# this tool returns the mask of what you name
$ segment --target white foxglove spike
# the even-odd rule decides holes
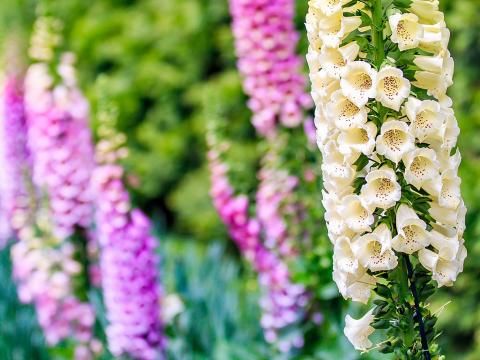
[[[411,257],[416,257],[421,265],[429,271],[439,286],[451,286],[461,271],[466,254],[463,237],[466,209],[461,196],[458,172],[460,154],[456,148],[459,129],[452,107],[452,100],[445,94],[453,81],[454,62],[448,50],[449,33],[437,0],[412,0],[408,2],[392,2],[387,10],[383,1],[359,2],[349,8],[344,0],[311,0],[305,24],[309,41],[308,59],[313,96],[316,108],[317,143],[323,156],[322,171],[325,189],[323,195],[329,237],[334,245],[333,278],[344,298],[367,303],[380,275],[382,284],[398,265],[407,266]],[[348,318],[345,333],[355,347],[364,350],[372,346],[367,336],[374,330],[366,325],[358,332],[355,320]]]

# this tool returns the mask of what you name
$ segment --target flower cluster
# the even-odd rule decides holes
[[[86,301],[88,284],[87,270],[78,255],[87,246],[83,243],[87,235],[87,228],[93,219],[89,185],[93,161],[93,155],[88,126],[88,105],[76,86],[71,54],[64,55],[58,68],[54,64],[53,49],[45,47],[44,55],[34,59],[41,61],[30,66],[25,79],[25,120],[17,109],[7,109],[8,131],[16,131],[4,144],[7,164],[10,159],[16,159],[15,167],[9,175],[23,195],[15,197],[24,207],[20,216],[11,219],[19,241],[12,248],[13,275],[18,284],[18,291],[21,301],[35,304],[39,322],[49,345],[53,346],[64,340],[73,340],[76,359],[92,359],[101,349],[101,344],[92,336],[95,317],[92,306]],[[41,50],[50,38],[58,40],[58,36],[45,31],[48,24],[57,23],[40,18],[36,26],[31,48]],[[36,44],[36,36],[43,46]]]
[[[5,82],[3,90],[1,107],[2,127],[0,131],[2,135],[1,148],[2,176],[1,182],[2,194],[1,202],[2,206],[2,213],[6,214],[6,219],[9,229],[16,233],[26,225],[30,204],[30,195],[27,186],[27,180],[31,173],[31,167],[26,137],[26,120],[24,106],[23,85],[20,79],[14,76],[9,76]]]
[[[304,318],[304,308],[308,302],[308,297],[303,286],[292,282],[287,264],[272,250],[266,247],[262,240],[263,225],[261,220],[249,216],[249,201],[246,195],[235,195],[228,178],[228,166],[221,160],[221,147],[212,146],[208,156],[212,182],[211,193],[215,207],[228,229],[230,235],[246,258],[252,265],[258,274],[262,293],[260,304],[263,312],[261,322],[266,340],[270,343],[274,343],[279,350],[286,353],[295,348],[301,348],[304,342],[303,334],[297,329],[292,333],[282,337],[282,331],[286,331],[289,326],[296,324]],[[264,230],[269,232],[270,241],[284,242],[286,231],[277,232],[274,227],[268,227]],[[269,195],[271,189],[266,186],[264,196]],[[275,207],[269,210],[264,206],[262,211],[276,211]],[[263,213],[266,222],[268,213]],[[277,216],[271,220],[278,221]],[[280,229],[285,229],[283,224]]]
[[[258,132],[263,135],[270,135],[274,133],[278,122],[287,127],[295,127],[302,123],[304,118],[303,112],[305,108],[310,106],[311,99],[305,92],[305,80],[301,72],[302,60],[294,53],[299,36],[294,27],[294,0],[282,0],[273,2],[265,0],[230,0],[230,8],[233,20],[232,27],[235,40],[235,46],[238,59],[238,67],[244,79],[243,85],[246,93],[250,98],[248,103],[249,107],[254,114],[252,121]]]
[[[18,230],[19,241],[12,246],[13,277],[17,282],[18,295],[21,301],[34,304],[37,312],[39,323],[43,330],[47,343],[53,346],[66,339],[71,338],[77,342],[75,351],[79,354],[75,359],[91,359],[94,354],[101,351],[101,345],[93,336],[92,330],[95,320],[93,309],[89,304],[80,300],[75,294],[75,287],[72,280],[82,274],[82,266],[75,258],[76,249],[71,243],[63,241],[52,234],[50,216],[48,211],[44,207],[35,212],[35,223],[30,222]]]
[[[86,228],[91,225],[93,218],[92,200],[90,184],[90,180],[93,169],[93,146],[88,125],[88,103],[77,87],[74,74],[72,54],[64,54],[57,70],[62,80],[61,84],[55,84],[47,63],[36,63],[30,66],[25,79],[26,95],[26,109],[28,121],[28,145],[32,152],[33,164],[33,176],[34,184],[48,194],[49,207],[55,223],[54,231],[57,236],[64,238],[73,234],[76,227]]]
[[[110,352],[116,356],[124,354],[140,360],[155,360],[163,357],[164,339],[160,314],[160,303],[161,289],[157,281],[158,260],[155,253],[156,239],[151,235],[152,227],[149,219],[138,209],[132,208],[128,193],[123,183],[124,169],[116,162],[127,154],[124,147],[125,135],[116,133],[111,126],[103,121],[112,120],[112,113],[100,111],[99,118],[101,123],[100,132],[101,139],[98,144],[96,153],[98,164],[94,172],[93,180],[96,203],[96,219],[98,238],[100,245],[100,260],[103,292],[109,324],[106,330]]]
[[[460,192],[460,179],[457,174],[461,156],[455,146],[459,130],[446,90],[452,83],[453,61],[447,48],[449,35],[437,0],[413,0],[409,2],[391,2],[386,9],[381,1],[360,2],[311,0],[306,23],[310,47],[307,56],[316,110],[317,142],[323,156],[322,169],[325,189],[323,198],[329,235],[334,247],[334,278],[343,297],[366,303],[379,280],[379,274],[395,269],[403,259],[415,258],[432,276],[439,286],[451,286],[462,270],[466,252],[463,239],[466,211]],[[353,319],[348,318],[346,333],[357,349],[365,349],[372,345],[367,336],[374,330],[364,326],[359,332]],[[362,321],[374,318],[370,312]]]
[[[288,258],[296,255],[295,241],[288,228],[288,220],[298,216],[298,207],[293,198],[293,193],[299,182],[298,178],[289,174],[286,170],[279,169],[276,165],[276,156],[275,152],[271,151],[264,156],[264,163],[258,174],[260,182],[256,196],[257,216],[263,230],[264,240],[265,246],[273,251],[276,251],[281,258]]]

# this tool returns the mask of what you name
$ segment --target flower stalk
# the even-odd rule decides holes
[[[404,260],[406,265],[409,282],[410,288],[414,299],[415,313],[415,320],[417,320],[419,325],[419,331],[421,339],[422,349],[425,360],[431,360],[431,356],[428,344],[428,340],[426,334],[424,320],[423,320],[421,308],[414,277],[412,265],[408,255],[403,255]]]
[[[446,91],[452,83],[453,61],[448,50],[449,33],[436,1],[417,0],[385,2],[377,0],[355,2],[311,0],[306,25],[310,45],[307,57],[316,109],[317,142],[324,158],[322,169],[325,189],[323,199],[329,236],[334,246],[334,278],[344,298],[369,304],[372,290],[376,293],[373,310],[358,321],[348,317],[345,333],[356,349],[365,350],[373,346],[367,337],[376,329],[385,333],[388,339],[379,348],[380,352],[391,353],[402,359],[429,359],[439,356],[435,327],[436,319],[425,305],[437,286],[451,286],[462,271],[466,252],[463,237],[466,209],[460,193],[460,179],[457,174],[461,156],[456,146],[459,129]]]
[[[375,48],[375,64],[378,69],[383,62],[385,57],[384,44],[383,34],[384,32],[384,12],[382,4],[382,0],[373,0],[372,12],[373,12],[372,20],[373,24],[372,35],[373,41]]]

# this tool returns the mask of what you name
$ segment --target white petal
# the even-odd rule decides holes
[[[366,176],[367,183],[361,188],[361,195],[368,206],[376,207],[384,209],[387,209],[395,205],[397,201],[399,201],[401,197],[401,188],[396,179],[396,173],[390,168],[385,166],[380,169],[372,171]]]
[[[357,195],[350,195],[345,197],[341,201],[341,208],[340,212],[343,216],[347,225],[352,231],[360,233],[368,231],[372,231],[370,227],[374,221],[373,213],[368,207],[364,205],[361,198]]]
[[[362,125],[366,123],[368,119],[368,112],[366,107],[359,107],[345,97],[341,91],[337,91],[332,96],[326,107],[326,112],[329,119],[340,129],[344,130],[356,126]]]
[[[344,330],[344,334],[352,344],[357,350],[366,350],[370,348],[372,344],[368,337],[374,332],[374,328],[369,325],[374,321],[373,309],[366,314],[361,318],[357,320],[349,316],[351,315],[346,315],[345,321],[346,325]]]
[[[423,188],[428,191],[433,188],[430,184],[426,187],[427,182],[436,180],[437,182],[439,179],[439,164],[434,150],[427,148],[418,148],[408,153],[402,158],[405,166],[405,178],[408,183],[419,189]]]
[[[459,249],[460,245],[459,239],[455,229],[436,225],[434,225],[434,230],[430,231],[431,236],[430,240],[431,244],[438,252],[440,258],[444,260],[451,261],[455,259]]]
[[[343,69],[342,78],[340,84],[342,91],[346,97],[359,107],[363,106],[367,103],[369,98],[375,98],[376,92],[376,86],[375,88],[377,74],[376,70],[373,69],[369,63],[362,61],[355,61],[350,63]]]
[[[430,141],[441,139],[441,130],[446,118],[445,114],[441,110],[440,104],[438,102],[430,100],[421,101],[416,99],[417,98],[410,97],[405,105],[406,114],[411,122],[412,132],[419,141],[430,143]]]
[[[389,66],[384,66],[378,74],[376,87],[377,89],[376,99],[382,103],[386,107],[399,111],[401,105],[408,96],[410,92],[410,82],[403,77],[403,72],[399,69]]]
[[[372,122],[369,122],[364,124],[353,126],[347,129],[342,130],[337,140],[339,147],[339,151],[346,156],[356,154],[362,153],[368,156],[373,152],[375,145],[375,138],[377,131],[376,125]]]
[[[418,22],[418,18],[415,14],[407,13],[405,14],[394,14],[388,17],[389,22],[392,33],[391,37],[391,41],[398,44],[399,49],[402,51],[418,47],[421,38],[423,34],[423,30],[422,26]]]
[[[414,138],[410,131],[408,124],[402,121],[389,118],[382,126],[380,134],[377,139],[377,152],[381,155],[383,155],[397,164],[405,154],[414,148]]]

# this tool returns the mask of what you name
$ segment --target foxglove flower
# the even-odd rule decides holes
[[[26,139],[16,135],[18,148],[10,147],[25,161],[25,154],[19,154],[27,147],[31,154],[32,173],[25,174],[21,186],[31,189],[27,221],[21,223],[17,232],[19,242],[12,247],[13,274],[17,282],[20,300],[35,304],[38,319],[49,345],[53,346],[65,340],[73,340],[76,359],[92,359],[102,348],[93,336],[94,314],[91,306],[86,300],[88,270],[77,260],[78,254],[86,244],[87,228],[92,222],[91,202],[89,185],[93,160],[92,146],[87,122],[88,106],[76,85],[71,55],[65,54],[58,64],[55,55],[55,48],[62,37],[57,33],[59,23],[52,18],[41,16],[36,21],[30,52],[35,63],[28,69],[25,80]],[[16,165],[29,169],[27,161]],[[25,128],[19,119],[18,126]]]
[[[295,348],[301,348],[304,342],[302,333],[298,330],[286,337],[281,336],[282,331],[287,330],[293,325],[298,324],[304,317],[304,308],[308,302],[308,296],[303,286],[292,282],[287,264],[273,250],[266,247],[262,240],[262,222],[267,221],[267,212],[274,212],[278,209],[266,207],[274,204],[261,203],[266,200],[262,197],[269,195],[274,188],[266,184],[258,193],[260,209],[259,219],[250,217],[248,212],[249,204],[248,198],[243,195],[235,195],[232,187],[228,178],[228,168],[221,158],[222,146],[214,142],[210,136],[210,150],[208,155],[211,177],[211,195],[216,209],[227,228],[230,235],[242,253],[258,274],[262,295],[260,302],[262,310],[261,325],[264,331],[265,339],[270,343],[274,343],[280,351],[286,353]],[[282,227],[280,232],[271,224],[267,224],[267,241],[275,243],[288,254],[291,250]],[[281,221],[276,214],[269,221]],[[264,182],[270,178],[270,174],[265,174]]]
[[[140,360],[156,360],[164,357],[165,338],[163,332],[160,309],[161,291],[157,276],[158,262],[155,252],[156,240],[152,235],[152,226],[150,221],[142,211],[132,207],[128,193],[124,185],[124,170],[117,162],[127,154],[124,146],[125,136],[116,133],[112,125],[114,114],[105,108],[99,112],[99,118],[103,122],[100,128],[101,139],[98,144],[96,154],[98,164],[94,172],[93,182],[96,206],[96,216],[97,234],[100,245],[100,259],[102,286],[108,321],[106,332],[110,351],[116,356],[127,355]]]
[[[374,332],[374,328],[370,324],[373,322],[374,316],[372,313],[374,311],[370,311],[361,318],[357,320],[347,315],[346,320],[345,335],[354,346],[358,350],[365,350],[371,347],[373,343],[369,340],[369,336]]]
[[[275,132],[276,124],[280,123],[287,127],[294,127],[300,125],[304,119],[304,109],[310,106],[311,100],[304,90],[306,83],[301,71],[302,61],[295,51],[299,36],[294,27],[294,2],[290,0],[282,0],[274,2],[263,0],[230,0],[230,11],[233,19],[232,28],[235,41],[235,47],[238,60],[238,68],[243,78],[243,86],[246,93],[250,98],[248,105],[253,113],[252,121],[258,132],[263,135],[271,135]]]
[[[28,121],[28,145],[32,152],[34,184],[48,194],[49,205],[55,225],[54,230],[56,235],[62,238],[72,235],[77,227],[88,228],[91,224],[93,219],[92,198],[90,184],[90,180],[93,167],[93,147],[88,122],[88,104],[76,86],[72,65],[73,57],[67,53],[59,66],[58,71],[63,80],[62,84],[54,85],[47,64],[37,63],[31,66],[26,77],[26,109]]]
[[[274,166],[269,166],[268,163],[275,162],[275,153],[270,153],[265,156],[264,165],[259,173],[260,183],[256,196],[257,216],[264,233],[265,241],[265,246],[277,252],[281,257],[290,257],[295,255],[295,248],[294,241],[288,231],[287,216],[295,217],[299,211],[293,200],[293,192],[297,187],[299,180],[295,177],[289,175],[287,171],[278,169]]]
[[[424,283],[434,280],[438,286],[451,286],[461,271],[466,254],[463,237],[466,210],[461,197],[458,170],[460,155],[455,149],[459,130],[447,91],[452,82],[454,63],[447,48],[450,35],[436,1],[416,0],[386,4],[382,1],[360,2],[353,6],[351,2],[319,0],[309,2],[306,26],[309,43],[307,58],[316,110],[317,143],[323,155],[322,169],[324,184],[323,202],[329,235],[334,247],[334,278],[343,296],[366,304],[373,290],[383,299],[375,312],[370,311],[359,323],[347,316],[346,335],[357,349],[365,350],[373,346],[368,337],[374,330],[369,324],[390,315],[381,306],[387,307],[392,288],[388,288],[391,274],[401,274],[411,289],[411,299],[405,299],[405,310],[412,311],[421,331],[421,343],[401,351],[406,354],[429,354],[435,347],[429,348],[424,333],[435,330],[425,329],[422,314],[433,319],[432,313],[420,308],[423,294],[417,288],[416,279],[424,277]],[[413,268],[410,257],[416,257],[418,266]],[[390,334],[402,335],[394,328],[389,328]],[[371,44],[365,41],[365,33],[370,34]]]
[[[25,226],[29,216],[30,196],[27,186],[27,182],[28,178],[31,174],[31,168],[29,152],[27,148],[26,135],[27,132],[24,106],[23,85],[20,79],[14,76],[9,76],[5,82],[3,90],[1,107],[1,119],[2,123],[1,134],[2,134],[1,149],[2,176],[1,187],[2,197],[1,195],[2,213],[6,215],[7,226],[14,234],[18,235],[18,231]]]

